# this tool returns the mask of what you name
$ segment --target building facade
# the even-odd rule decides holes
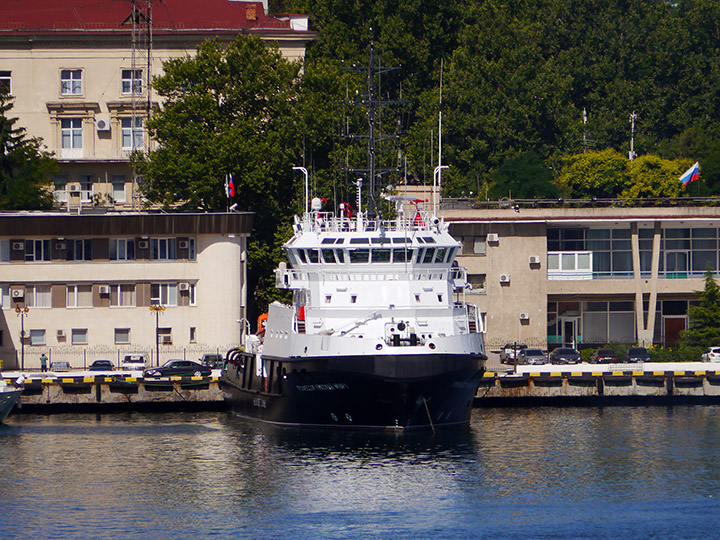
[[[509,205],[505,208],[473,208],[471,204],[443,201],[441,214],[451,223],[450,231],[462,244],[462,253],[458,258],[460,264],[467,267],[472,289],[467,295],[484,311],[488,347],[496,349],[509,342],[550,349],[562,345],[582,348],[612,343],[675,346],[688,325],[687,311],[704,287],[704,275],[707,267],[716,272],[720,265],[720,209],[709,207],[599,207],[593,206],[567,207],[560,202],[545,208],[531,208]]]
[[[109,359],[115,363],[126,354],[144,354],[152,365],[174,358],[196,359],[205,352],[221,352],[238,345],[247,326],[246,309],[246,263],[247,241],[252,225],[252,213],[193,214],[108,213],[102,214],[20,213],[0,215],[0,357],[3,368],[38,369],[40,355],[44,353],[52,360],[67,360],[73,368],[83,368],[96,359]]]
[[[30,136],[42,137],[45,150],[53,152],[59,163],[59,172],[54,180],[55,201],[59,207],[112,206],[124,209],[140,209],[142,200],[128,160],[134,150],[151,151],[154,143],[146,136],[145,121],[152,110],[161,106],[161,100],[152,87],[152,78],[163,73],[163,61],[194,55],[197,44],[209,39],[231,42],[240,34],[251,34],[277,45],[284,57],[293,60],[303,58],[306,42],[315,35],[307,30],[307,17],[299,15],[269,16],[263,3],[238,0],[163,0],[99,0],[91,2],[76,0],[3,0],[0,19],[0,84],[14,96],[13,115]]]

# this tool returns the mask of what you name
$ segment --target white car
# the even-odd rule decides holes
[[[703,353],[702,357],[703,361],[708,362],[720,362],[720,347],[710,347],[706,353]]]
[[[128,371],[141,371],[145,370],[147,366],[145,359],[143,355],[136,354],[134,355],[125,355],[125,356],[120,365],[120,369]]]

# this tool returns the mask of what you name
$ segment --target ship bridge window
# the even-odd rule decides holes
[[[369,244],[369,239],[367,238],[351,238],[350,240],[350,244]]]
[[[422,261],[424,264],[428,264],[432,263],[434,259],[434,255],[436,250],[431,248],[425,249],[425,253]]]
[[[436,251],[434,261],[436,263],[442,263],[445,261],[445,257],[447,252],[447,248],[438,248]]]
[[[413,250],[409,249],[393,249],[393,261],[397,263],[401,263],[410,262],[412,259]]]
[[[338,238],[337,240],[336,238],[335,244],[343,244],[345,239],[343,238]]]
[[[323,258],[325,263],[335,264],[337,262],[335,256],[335,250],[331,249],[323,249],[322,252]]]
[[[369,262],[370,249],[353,249],[349,251],[349,258],[351,263],[365,263]]]
[[[408,239],[404,237],[396,237],[392,238],[392,243],[401,243],[403,244],[408,243]]]
[[[423,242],[428,244],[432,244],[436,243],[435,239],[432,237],[420,237],[419,240]]]
[[[391,258],[391,249],[372,249],[372,262],[390,262]]]
[[[376,238],[372,238],[371,241],[372,244],[383,244],[390,243],[390,239],[386,237],[380,237]]]
[[[294,250],[295,253],[297,258],[300,262],[305,263],[307,262],[304,250],[300,249],[296,250]]]
[[[308,249],[306,253],[308,260],[308,262],[313,263],[318,263],[319,261],[319,256],[318,251],[317,251],[313,249]]]
[[[324,244],[334,244],[336,241],[336,239],[334,238],[324,238],[321,243]]]

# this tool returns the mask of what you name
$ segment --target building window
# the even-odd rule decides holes
[[[151,305],[174,306],[178,306],[177,283],[155,283],[151,285]]]
[[[30,262],[37,261],[50,261],[50,239],[46,240],[25,240],[25,260]]]
[[[67,308],[89,307],[93,307],[92,296],[92,287],[89,283],[85,285],[68,285],[67,290]]]
[[[122,94],[129,94],[133,93],[138,94],[142,93],[142,70],[137,70],[125,69],[121,71],[121,87]]]
[[[54,180],[54,194],[56,202],[61,203],[67,203],[68,201],[67,183],[68,181],[67,175],[55,175]]]
[[[88,261],[92,260],[92,241],[89,239],[73,239],[66,241],[66,260],[71,261]]]
[[[25,294],[25,303],[27,307],[44,308],[51,308],[51,285],[37,285],[26,287]]]
[[[11,71],[4,71],[0,70],[0,93],[11,94]]]
[[[122,136],[122,150],[134,150],[143,148],[143,119],[139,117],[131,118],[121,118]]]
[[[114,344],[131,344],[130,337],[130,328],[116,328],[114,331]]]
[[[192,306],[196,306],[196,284],[194,283],[190,283],[188,293],[189,291],[189,305]]]
[[[74,345],[88,345],[88,331],[85,327],[85,329],[72,329],[71,334],[71,343]]]
[[[484,255],[486,254],[486,236],[473,236],[473,254]]]
[[[46,345],[46,333],[45,329],[31,329],[29,332],[29,341],[30,345],[41,346]]]
[[[110,260],[135,260],[135,243],[134,239],[110,239],[109,256]]]
[[[91,202],[93,198],[93,177],[90,175],[81,175],[80,178],[80,185],[81,189],[80,193],[81,201],[84,202]]]
[[[82,118],[65,118],[61,120],[61,135],[62,143],[61,145],[63,149],[82,149]]]
[[[126,202],[126,192],[125,194],[126,177],[123,175],[113,175],[112,180],[112,195],[114,202],[118,203],[122,202]]]
[[[172,344],[172,328],[158,328],[157,332],[158,336],[158,341],[163,344]]]
[[[467,274],[467,280],[471,287],[474,292],[482,293],[486,293],[486,274]]]
[[[82,70],[78,69],[74,70],[61,70],[61,95],[68,96],[82,95]]]
[[[119,285],[110,285],[110,307],[135,307],[136,303],[135,284],[121,284]]]
[[[158,260],[174,260],[177,258],[176,253],[176,242],[175,238],[153,238],[151,241],[151,259]]]
[[[196,260],[195,239],[193,238],[189,238],[188,243],[188,259],[191,260]]]
[[[196,327],[190,327],[189,342],[191,343],[195,343],[197,342],[196,335]]]
[[[10,241],[7,239],[2,239],[0,242],[0,262],[10,262]]]
[[[10,289],[9,285],[2,285],[0,288],[0,301],[1,303],[0,307],[3,309],[10,309],[11,307]]]

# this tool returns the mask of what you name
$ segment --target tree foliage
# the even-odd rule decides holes
[[[51,154],[41,149],[42,139],[26,137],[24,128],[16,127],[17,118],[8,117],[12,104],[12,98],[0,90],[0,210],[39,210],[52,208],[51,176],[57,169],[56,163]]]
[[[705,286],[703,291],[699,292],[699,303],[688,307],[689,327],[682,335],[682,345],[704,347],[714,346],[720,343],[720,287],[715,280],[712,268],[708,268],[705,274]]]

